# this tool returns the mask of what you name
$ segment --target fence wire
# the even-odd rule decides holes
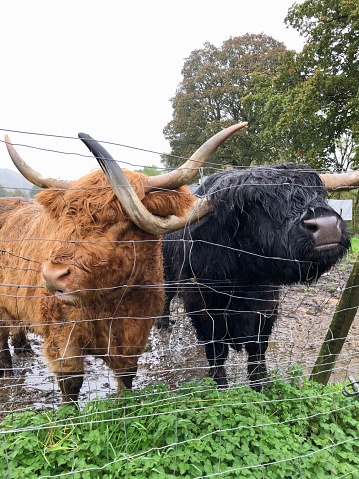
[[[9,347],[13,365],[12,375],[4,374],[0,381],[0,441],[4,455],[0,462],[0,479],[35,478],[79,478],[186,477],[190,478],[269,477],[311,477],[309,468],[324,459],[327,465],[327,478],[359,478],[359,464],[350,457],[359,437],[352,434],[347,437],[338,432],[341,426],[341,414],[358,419],[358,403],[354,397],[344,403],[337,389],[320,390],[310,395],[302,388],[303,380],[310,375],[355,260],[354,255],[349,255],[311,286],[298,285],[281,288],[279,313],[266,355],[267,368],[270,372],[270,385],[289,383],[292,388],[289,395],[284,386],[278,386],[278,397],[267,397],[264,389],[255,396],[251,396],[247,375],[247,353],[231,350],[225,365],[229,384],[228,390],[221,392],[208,381],[208,365],[203,344],[198,339],[180,298],[172,300],[169,328],[162,330],[152,327],[146,350],[140,357],[132,393],[125,393],[119,401],[116,395],[117,383],[111,370],[100,357],[86,356],[84,382],[80,392],[79,408],[61,418],[61,394],[57,383],[43,355],[43,339],[32,332],[33,320],[22,322],[23,330],[18,331],[19,322],[9,326],[0,306],[0,328],[10,328],[9,344],[0,344],[0,353]],[[330,379],[331,384],[348,382],[349,376],[359,379],[359,323],[356,317]],[[291,431],[301,439],[301,447],[278,450],[276,454],[269,454],[268,448],[275,450],[275,443],[268,442],[267,434],[274,436],[284,425],[289,443]],[[32,435],[39,441],[45,465],[41,473],[33,473],[36,467],[30,464],[27,453],[27,438]],[[310,432],[321,427],[323,417],[332,417],[325,440],[314,451],[305,446]],[[95,457],[102,454],[97,435],[116,427],[118,436],[109,440],[102,462],[97,463]],[[77,427],[88,428],[92,439],[85,445],[90,449],[83,451],[76,438]],[[348,468],[336,466],[338,450],[347,455]],[[39,262],[27,256],[28,269],[34,272],[41,270]],[[201,448],[209,447],[208,437],[212,439],[217,450],[210,452],[211,462]],[[229,422],[228,409],[241,411],[242,418]],[[16,291],[13,300],[17,302],[23,288],[30,288],[25,284],[13,284]],[[65,451],[67,459],[65,464],[56,464],[55,458]],[[135,287],[154,289],[166,286],[155,283]],[[144,435],[152,436],[140,448],[138,439]],[[11,249],[4,248],[0,253],[0,269],[3,255],[12,254]],[[203,463],[195,459],[194,450],[203,453]],[[289,414],[277,418],[276,413],[286,407]],[[325,409],[316,410],[315,405],[325,399]],[[40,300],[43,293],[36,288],[33,298]],[[0,285],[0,302],[6,288],[8,283]],[[102,321],[103,318],[80,319],[80,313],[78,321]],[[20,416],[29,412],[31,416],[21,422]],[[150,429],[156,418],[160,420],[156,429]],[[101,400],[107,400],[105,410],[101,412]],[[289,464],[295,464],[296,476],[291,471]],[[241,439],[249,437],[253,439],[241,445]],[[14,437],[17,445],[14,449],[10,444]],[[296,404],[291,416],[290,403]],[[23,464],[16,457],[24,454]],[[232,287],[227,295],[236,294]],[[1,236],[1,241],[6,245],[7,239]],[[208,285],[216,291],[217,284]],[[292,372],[301,371],[297,377]],[[192,432],[195,424],[197,435]],[[10,186],[6,190],[18,189]]]

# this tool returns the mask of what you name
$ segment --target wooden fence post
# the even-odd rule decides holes
[[[345,288],[343,291],[327,333],[314,367],[311,374],[310,379],[326,385],[328,382],[336,361],[340,353],[345,341],[359,306],[359,256],[357,256]]]

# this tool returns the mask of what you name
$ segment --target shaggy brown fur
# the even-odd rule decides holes
[[[85,355],[99,356],[113,369],[118,380],[118,393],[125,386],[130,388],[139,356],[143,353],[154,319],[162,314],[164,301],[161,239],[145,232],[133,224],[125,213],[103,173],[97,170],[76,181],[69,190],[45,190],[37,195],[35,201],[5,198],[0,199],[0,248],[1,252],[0,279],[0,369],[3,375],[11,374],[12,363],[8,345],[9,332],[26,326],[44,338],[44,354],[57,378],[64,402],[77,399],[83,380]],[[147,191],[147,176],[127,171],[126,175],[145,206],[151,213],[162,216],[171,215],[183,216],[195,201],[185,186],[175,191]],[[59,291],[45,288],[47,273],[55,274],[59,271]]]

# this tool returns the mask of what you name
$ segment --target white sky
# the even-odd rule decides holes
[[[80,130],[98,139],[162,153],[171,151],[162,133],[164,127],[172,118],[171,98],[181,80],[181,71],[185,60],[193,50],[202,48],[206,40],[218,47],[228,38],[249,33],[264,33],[282,42],[289,48],[301,51],[303,40],[296,31],[285,27],[284,18],[295,0],[220,0],[151,0],[124,1],[116,0],[2,0],[0,20],[1,69],[0,82],[0,168],[14,169],[3,141],[5,130],[12,130],[75,137]],[[18,151],[31,166],[45,175],[62,178],[77,178],[97,166],[96,160],[86,157],[46,152],[19,146]],[[46,149],[89,154],[85,146],[78,140],[68,140],[8,132],[12,142]],[[105,145],[108,150],[124,168],[128,161],[138,167],[160,163],[159,155]]]

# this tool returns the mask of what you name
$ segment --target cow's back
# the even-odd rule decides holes
[[[0,281],[2,285],[2,293],[0,299],[0,304],[3,320],[8,316],[13,319],[24,314],[28,317],[35,312],[33,308],[39,308],[39,303],[35,297],[42,288],[40,273],[40,263],[43,250],[40,246],[38,241],[44,233],[39,228],[39,219],[41,212],[41,207],[31,199],[21,198],[0,198],[0,246],[1,256]],[[22,310],[25,306],[24,296],[33,297],[23,313]]]
[[[14,214],[20,209],[34,203],[31,199],[20,197],[4,197],[0,199],[0,229],[4,225],[9,218],[9,215]],[[0,240],[3,238],[1,236]]]

